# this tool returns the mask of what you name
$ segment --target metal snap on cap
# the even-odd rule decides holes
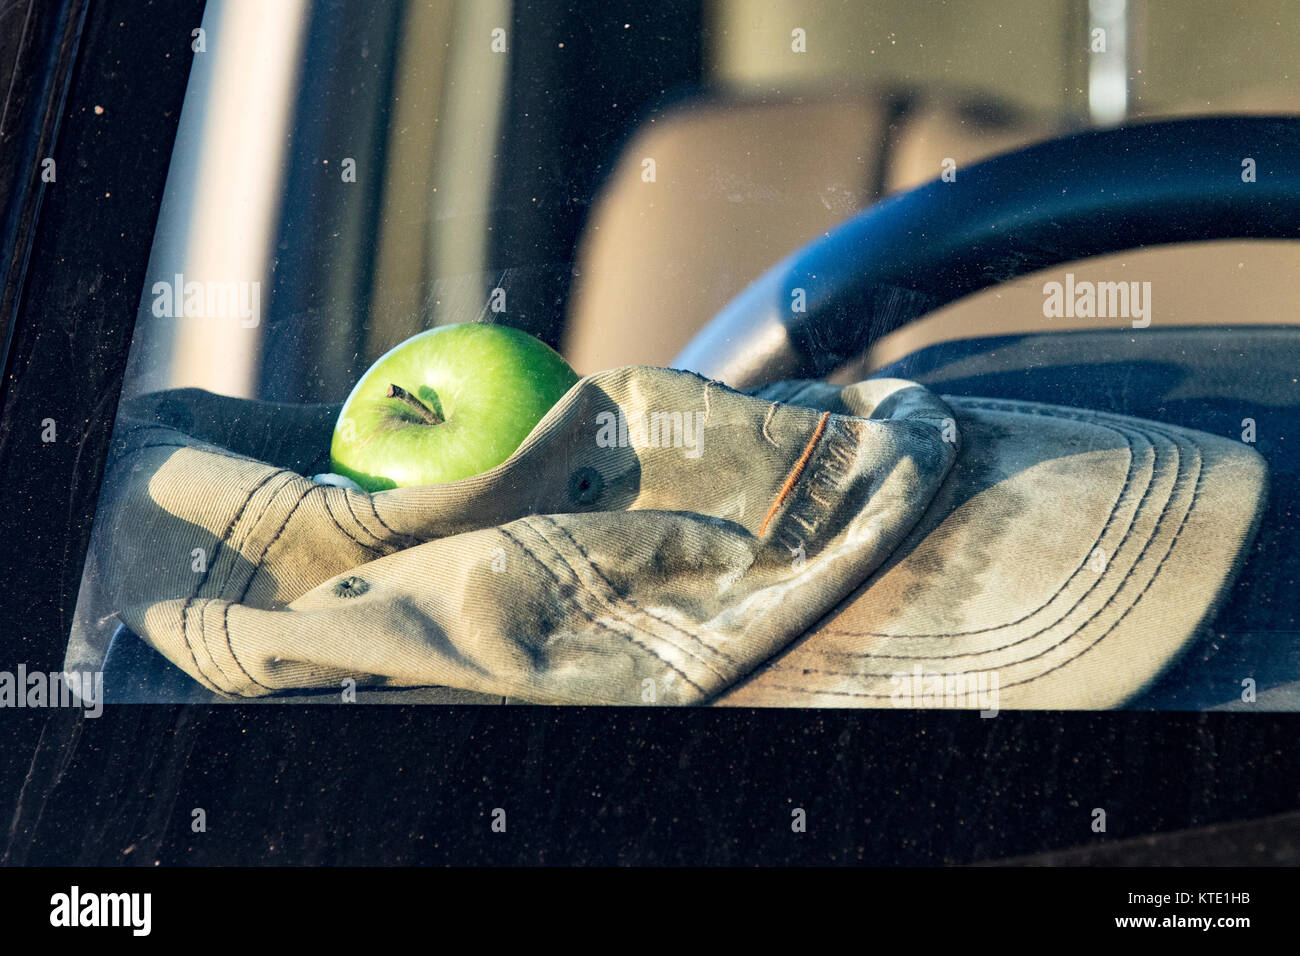
[[[597,500],[603,490],[604,480],[599,471],[590,467],[584,467],[574,471],[570,476],[568,484],[568,493],[571,500],[576,504],[583,505],[590,504]]]
[[[354,576],[350,576],[334,584],[334,593],[341,598],[347,598],[359,596],[369,591],[369,584],[361,578]]]

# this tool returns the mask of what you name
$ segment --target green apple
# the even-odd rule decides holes
[[[369,492],[399,487],[450,482],[489,470],[507,459],[552,406],[579,378],[557,352],[523,331],[500,325],[467,323],[434,328],[411,337],[381,356],[359,381],[344,404],[331,441],[332,472],[349,478]]]

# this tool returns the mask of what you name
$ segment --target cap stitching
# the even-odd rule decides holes
[[[221,692],[223,688],[208,677],[199,663],[188,635],[188,611],[190,600],[187,600],[181,607],[181,635],[201,682],[211,689]]]
[[[210,601],[205,600],[198,605],[199,614],[198,627],[200,636],[203,640],[205,649],[211,662],[220,674],[226,686],[234,686],[235,682],[231,680],[230,676],[221,665],[216,656],[212,654],[206,640],[206,609]]]
[[[705,691],[677,666],[660,655],[651,647],[628,634],[621,633],[598,621],[572,599],[565,599],[561,597],[592,625],[598,628],[623,639],[641,648],[674,672],[703,695]],[[553,570],[547,565],[526,545],[503,526],[496,529],[521,549],[542,569],[553,579],[558,588],[563,589],[563,584]]]
[[[1196,460],[1197,476],[1191,499],[1174,535],[1148,581],[1110,627],[1076,654],[1032,677],[999,686],[1006,687],[1022,686],[1041,679],[1079,659],[1108,636],[1138,604],[1156,580],[1182,534],[1188,518],[1194,509],[1201,488],[1204,472],[1201,446],[1193,439],[1186,439],[1197,451]],[[1035,655],[1014,661],[1010,667],[1026,663],[1044,656],[1078,634],[1115,600],[1113,596],[1068,636]],[[870,694],[861,692],[789,687],[770,685],[774,688],[808,694],[822,694],[879,699],[893,696],[888,694]],[[834,676],[867,677],[888,677],[883,674],[866,674],[851,672],[822,671],[815,668],[803,668],[773,662],[767,666],[774,670],[801,670],[808,673],[824,673]],[[1169,504],[1173,499],[1172,493],[1162,508],[1156,524],[1157,529],[1168,513]],[[1134,564],[1140,562],[1154,540],[1154,534],[1147,541]],[[977,668],[962,671],[963,674],[985,672],[1001,668]],[[888,655],[852,655],[856,657],[875,656],[888,659]]]
[[[1019,686],[1041,679],[1081,657],[1103,640],[1115,629],[1140,602],[1155,582],[1185,529],[1187,521],[1195,507],[1201,489],[1204,471],[1201,447],[1194,439],[1188,439],[1197,452],[1196,463],[1197,475],[1191,499],[1176,530],[1174,535],[1152,574],[1139,593],[1105,632],[1087,645],[1077,654],[1033,677],[1011,683],[1004,686]],[[1070,635],[1079,634],[1100,613],[1100,609]],[[1161,511],[1160,522],[1168,511],[1167,507]],[[1148,550],[1144,546],[1143,555]],[[1032,657],[1025,661],[1036,659]]]
[[[222,627],[225,637],[225,641],[232,658],[243,673],[252,683],[269,691],[273,691],[275,689],[257,680],[242,663],[234,650],[229,628],[229,612],[233,603],[226,600],[222,620]]]
[[[1086,556],[1056,590],[1047,596],[1042,604],[1015,620],[969,631],[919,634],[903,634],[823,628],[820,632],[833,635],[857,637],[879,637],[899,639],[917,639],[959,637],[987,633],[1016,626],[1040,613],[1076,579],[1086,566]],[[1121,430],[1107,425],[1098,426],[1117,435],[1125,441],[1130,461],[1124,484],[1111,508],[1104,525],[1088,551],[1089,555],[1106,536],[1133,481],[1136,459],[1131,438]],[[1053,626],[1066,616],[1088,596],[1100,581],[1100,576],[1058,620],[1047,626]],[[1128,540],[1134,530],[1131,522],[1115,550],[1120,550]],[[1149,483],[1138,504],[1134,514],[1134,523],[1143,502],[1149,495],[1152,487]],[[1160,471],[1153,451],[1152,482]]]
[[[735,680],[736,675],[722,672],[706,659],[688,647],[684,647],[665,636],[642,627],[628,616],[620,607],[616,591],[610,587],[615,596],[613,600],[595,593],[585,585],[570,559],[566,556],[538,529],[534,527],[530,518],[524,518],[519,522],[546,544],[574,575],[577,582],[577,589],[599,603],[623,624],[640,633],[646,633],[667,644],[689,657],[711,672],[722,681],[728,683]],[[706,650],[713,652],[713,648],[690,635],[686,635],[698,643]],[[600,576],[588,558],[587,564]]]
[[[345,488],[343,491],[343,499],[349,513],[356,527],[363,531],[376,542],[380,545],[385,545],[389,543],[372,531],[361,521],[351,503],[351,496]],[[326,501],[328,507],[328,495]]]
[[[660,623],[696,643],[732,664],[741,664],[736,659],[724,651],[712,645],[676,624],[640,605],[631,597],[619,593],[579,542],[575,540],[568,530],[548,515],[536,515],[559,531],[573,546],[614,596],[614,601],[628,605],[635,611]],[[612,603],[606,598],[607,603]]]
[[[280,472],[273,472],[261,480],[251,489],[237,512],[230,520],[224,532],[217,539],[211,561],[206,565],[192,594],[186,597],[181,609],[181,633],[196,670],[203,682],[213,689],[221,692],[221,687],[211,680],[204,672],[198,661],[188,635],[188,611],[205,585],[222,547],[231,547],[226,540],[247,509],[254,496]]]
[[[252,563],[252,568],[240,594],[237,603],[243,603],[253,582],[256,577],[272,547],[276,544],[305,499],[314,491],[318,489],[324,490],[327,486],[312,484],[300,494],[283,519],[275,534],[264,546],[256,561]]]
[[[775,401],[770,404],[761,427],[761,434],[764,439],[775,448],[780,448],[779,444],[770,433],[769,428],[775,414],[782,403],[778,401]]]
[[[814,652],[829,658],[833,655],[850,659],[943,660],[992,654],[1031,641],[1055,627],[1078,608],[1101,582],[1104,575],[1099,575],[1083,594],[1055,620],[1029,635],[1007,643],[962,654],[938,655],[907,655],[875,654],[867,652]],[[1047,607],[1062,591],[1076,575],[1072,574],[1065,584],[1032,614],[1008,625],[976,631],[931,635],[902,635],[838,632],[847,636],[883,637],[891,639],[936,638],[961,637],[1001,630],[1022,622]],[[1122,549],[1132,535],[1142,504],[1150,495],[1148,491],[1138,503],[1133,520],[1116,549],[1116,553]],[[1178,484],[1177,474],[1174,484],[1159,511],[1153,531],[1158,528],[1168,510]],[[1130,572],[1141,561],[1154,538],[1149,536],[1129,568]],[[1076,633],[1111,603],[1118,592],[1118,588],[1094,614],[1076,628]],[[1160,470],[1153,464],[1153,483]],[[782,665],[790,669],[797,669],[790,665]],[[1181,453],[1177,461],[1181,463]],[[1175,468],[1182,468],[1180,463]]]
[[[400,532],[390,526],[382,517],[379,512],[378,508],[372,495],[366,495],[366,500],[371,512],[380,525],[394,537],[414,542],[419,545],[426,540],[417,535],[408,533]]]
[[[1041,679],[1079,659],[1108,636],[1140,601],[1155,581],[1183,530],[1187,519],[1193,509],[1200,487],[1203,470],[1198,470],[1197,482],[1193,492],[1193,498],[1168,549],[1145,586],[1137,596],[1106,631],[1076,654],[1043,672],[1032,677],[998,686],[1003,687],[1022,686]],[[827,695],[877,699],[891,698],[893,694],[870,694],[862,692],[796,687],[784,685],[766,685],[771,689],[814,695]],[[804,673],[824,673],[832,675],[859,677],[867,676],[884,678],[889,675],[866,675],[849,672],[820,671],[812,668],[803,668]],[[1013,662],[1018,665],[1035,659],[1064,644],[1064,639],[1037,655]],[[986,672],[998,668],[979,668],[961,672],[965,674]],[[772,669],[797,670],[801,668],[772,664]],[[1079,633],[1096,615],[1094,615],[1065,640]]]
[[[316,485],[324,493],[323,498],[324,508],[333,524],[348,539],[369,553],[382,557],[389,553],[376,545],[367,543],[360,540],[339,521],[330,503],[330,496],[328,486],[322,485]]]
[[[289,487],[295,475],[284,470],[277,470],[269,475],[254,488],[242,505],[239,513],[219,539],[219,544],[241,556],[243,545],[274,504],[275,500],[285,488]],[[285,479],[270,495],[266,502],[253,517],[246,519],[245,515],[256,494],[277,478]],[[237,570],[237,560],[232,562],[218,590],[218,594],[225,595],[232,584]],[[230,539],[241,526],[247,527],[237,543]],[[217,563],[215,551],[213,557],[208,566],[211,570]],[[255,575],[261,559],[254,565],[250,578]]]

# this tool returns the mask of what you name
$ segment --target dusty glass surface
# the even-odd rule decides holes
[[[632,365],[667,366],[709,319],[770,265],[876,202],[983,160],[1076,131],[1188,116],[1294,114],[1300,111],[1300,3],[1235,6],[1201,0],[1172,5],[1132,0],[973,3],[702,0],[659,4],[632,17],[544,2],[383,3],[225,0],[208,4],[138,315],[123,401],[162,389],[199,388],[224,396],[288,403],[340,403],[376,358],[422,329],[479,319],[516,326],[555,346],[580,375]],[[1294,557],[1285,547],[1296,490],[1295,377],[1300,258],[1293,241],[1228,241],[1117,253],[1018,278],[946,307],[880,340],[840,381],[881,373],[926,384],[934,392],[1032,400],[1126,414],[1235,439],[1261,452],[1269,467],[1270,507],[1220,615],[1133,706],[1210,708],[1246,705],[1241,682],[1252,681],[1272,709],[1300,708]],[[98,668],[119,630],[110,596],[86,588],[69,646],[69,666]],[[1087,284],[1120,283],[1133,297],[1116,310],[1074,307]],[[152,683],[149,699],[207,698],[178,673]],[[1124,358],[1107,333],[1138,343]]]

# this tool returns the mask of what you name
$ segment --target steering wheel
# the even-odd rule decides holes
[[[875,204],[779,263],[748,287],[701,330],[671,364],[743,389],[786,377],[820,377],[865,352],[879,337],[975,291],[1054,265],[1134,248],[1190,241],[1300,238],[1300,117],[1216,117],[1153,123],[1084,133],[1053,140],[957,170],[952,181],[939,180]]]

